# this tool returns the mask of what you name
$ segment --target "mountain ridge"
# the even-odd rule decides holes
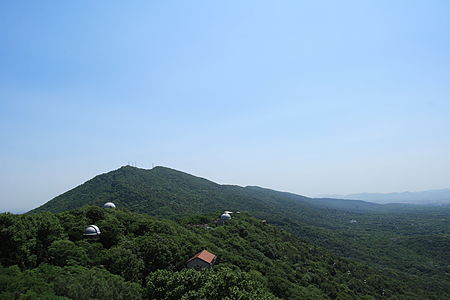
[[[164,212],[160,211],[165,206],[182,213],[182,208],[170,204],[176,197],[172,194],[175,184],[178,193],[181,189],[185,198],[193,200],[189,195],[193,189],[202,194],[203,207],[192,203],[196,211],[214,207],[214,209],[227,209],[227,204],[236,205],[239,210],[242,203],[229,200],[237,197],[243,198],[252,205],[257,207],[263,204],[260,200],[255,199],[255,194],[267,193],[273,196],[285,198],[286,201],[294,201],[298,204],[335,209],[341,209],[353,211],[382,211],[386,208],[381,205],[359,200],[320,198],[312,198],[288,192],[282,192],[271,189],[255,186],[222,185],[201,177],[196,176],[177,170],[160,166],[149,169],[142,169],[130,166],[123,166],[118,169],[98,175],[70,190],[54,198],[29,212],[46,211],[58,212],[79,207],[87,204],[96,205],[110,201],[115,201],[131,209],[136,208],[137,203],[142,202],[155,201],[150,205],[144,205],[145,209],[139,209],[139,211],[157,215]],[[226,193],[229,198],[218,197],[219,193]],[[223,205],[214,202],[227,200]],[[161,202],[161,197],[165,197],[165,202]],[[263,205],[268,205],[267,200]]]
[[[357,193],[345,195],[333,194],[329,195],[325,195],[325,197],[332,198],[342,198],[352,200],[361,200],[380,204],[399,203],[408,204],[433,205],[446,204],[450,204],[450,188],[446,188],[444,189],[436,189],[412,192],[408,191],[402,192],[380,193]]]

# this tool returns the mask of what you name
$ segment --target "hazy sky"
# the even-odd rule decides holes
[[[1,1],[0,10],[0,210],[28,210],[93,177],[134,161],[138,167],[151,168],[152,164],[167,166],[223,183],[256,185],[308,195],[335,193],[410,191],[450,187],[450,1],[363,1],[39,1]]]

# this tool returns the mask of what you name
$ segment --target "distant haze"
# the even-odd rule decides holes
[[[152,164],[170,167],[224,184],[254,185],[310,196],[374,191],[378,192],[430,190],[450,187],[450,33],[450,1],[381,0],[371,1],[44,1],[1,1],[0,13],[0,210],[27,211],[97,175],[130,163],[142,168],[151,168]]]
[[[361,200],[384,204],[387,203],[400,203],[423,204],[446,204],[450,203],[450,189],[442,189],[438,190],[434,190],[415,192],[387,193],[363,193],[344,195],[322,195],[325,197],[336,198],[340,199]]]

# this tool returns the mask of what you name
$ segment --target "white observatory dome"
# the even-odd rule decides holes
[[[103,206],[103,208],[116,208],[115,204],[111,202],[106,202]]]
[[[231,220],[231,215],[227,213],[225,213],[221,215],[220,219],[223,220]]]
[[[91,237],[95,237],[99,235],[101,233],[99,228],[95,225],[89,225],[85,230],[83,235],[86,236]]]

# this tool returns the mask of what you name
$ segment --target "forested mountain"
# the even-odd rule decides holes
[[[391,211],[389,206],[360,201],[321,198],[317,199],[253,186],[244,187],[229,185],[220,185],[208,180],[175,170],[159,166],[149,170],[126,166],[108,173],[99,175],[79,186],[53,199],[31,212],[47,211],[58,212],[87,205],[99,205],[110,200],[123,207],[157,216],[172,217],[201,212],[208,212],[220,209],[234,208],[243,210],[262,211],[285,209],[287,205],[318,212],[317,208],[328,208],[359,212],[373,211],[378,212]],[[406,206],[403,209],[411,209],[414,207]]]
[[[121,209],[103,209],[94,205],[56,214],[47,212],[25,215],[0,214],[0,295],[1,299],[172,299],[247,299],[251,300],[274,299],[447,299],[450,295],[448,288],[429,286],[427,282],[416,282],[409,276],[373,268],[338,257],[321,248],[301,240],[286,232],[244,213],[234,216],[230,223],[220,226],[213,223],[219,213],[187,217],[177,221],[163,220]],[[219,256],[213,269],[200,271],[185,268],[184,264],[188,258],[202,249],[206,249]],[[98,239],[84,239],[82,233],[87,224],[97,224],[102,232]],[[208,228],[192,226],[199,223],[208,224]]]
[[[426,289],[446,291],[450,285],[450,209],[445,207],[431,208],[411,206],[383,205],[357,201],[326,199],[315,199],[284,192],[279,192],[258,187],[243,187],[217,184],[208,180],[167,168],[159,167],[147,170],[126,166],[114,171],[100,175],[77,187],[55,198],[31,213],[46,211],[59,212],[88,205],[100,205],[110,200],[121,207],[155,216],[174,220],[178,220],[193,214],[209,213],[224,210],[238,210],[247,212],[256,217],[266,219],[269,223],[290,231],[303,240],[326,248],[336,255],[345,257],[398,273]]]

